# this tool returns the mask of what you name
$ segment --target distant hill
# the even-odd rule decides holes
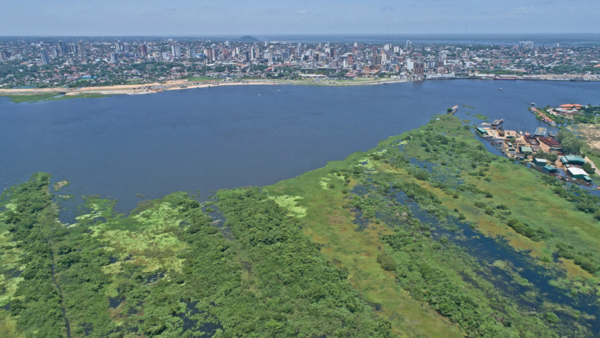
[[[259,42],[261,41],[251,36],[244,36],[240,38],[237,40],[240,42]]]

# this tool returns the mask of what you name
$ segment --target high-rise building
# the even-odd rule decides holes
[[[64,41],[60,40],[59,40],[58,44],[59,48],[61,54],[64,55],[68,54],[68,50],[66,45]]]
[[[518,47],[521,48],[533,48],[534,46],[534,42],[530,41],[521,41],[518,43]]]
[[[405,45],[405,49],[411,49],[412,47],[412,42],[409,40],[407,40]]]
[[[196,56],[196,50],[194,49],[190,49],[189,52],[189,58],[195,58]]]
[[[69,54],[73,54],[77,53],[77,45],[76,45],[72,43],[67,45],[67,49]]]
[[[110,62],[113,63],[117,63],[118,61],[118,53],[114,52],[112,52],[110,56]]]
[[[383,57],[382,55],[377,53],[378,52],[373,52],[372,56],[371,57],[371,65],[381,65],[383,61]]]
[[[405,63],[407,70],[412,71],[414,68],[414,62],[409,58],[407,58],[405,62]]]
[[[204,50],[204,54],[205,54],[208,61],[208,62],[212,62],[213,60],[212,50],[209,48],[208,48]]]
[[[83,41],[80,40],[78,43],[78,52],[80,57],[85,57],[85,46],[83,42]]]
[[[144,44],[142,44],[139,49],[140,49],[140,55],[142,58],[146,58],[147,56],[147,46]]]
[[[10,59],[11,54],[9,52],[5,51],[1,51],[0,54],[0,61],[6,61]]]
[[[413,74],[415,75],[419,75],[420,76],[424,74],[424,64],[422,63],[415,63],[414,66]]]
[[[171,48],[172,53],[171,53],[173,58],[180,58],[181,56],[181,46],[179,45],[172,45]]]
[[[42,65],[48,65],[50,63],[49,60],[49,56],[46,50],[41,50],[40,54]]]

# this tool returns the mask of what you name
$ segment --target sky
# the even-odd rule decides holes
[[[441,0],[294,0],[107,0],[97,1],[63,0],[0,0],[0,35],[7,36],[184,36],[290,34],[430,34],[563,33],[600,33],[600,0],[457,0],[453,1]]]

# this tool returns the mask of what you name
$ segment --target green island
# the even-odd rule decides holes
[[[158,200],[144,200],[128,216],[114,212],[115,201],[89,196],[74,224],[61,223],[49,173],[35,173],[29,181],[7,188],[0,201],[0,337],[465,337],[597,337],[600,333],[600,199],[585,190],[488,152],[470,128],[453,115],[438,115],[421,128],[385,140],[368,152],[352,154],[346,159],[271,186],[221,190],[204,202],[185,192],[174,193]]]

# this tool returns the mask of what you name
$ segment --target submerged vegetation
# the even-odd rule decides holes
[[[50,174],[39,173],[5,191],[0,200],[0,337],[378,337],[592,337],[600,335],[600,226],[600,199],[587,191],[488,152],[456,116],[440,115],[421,128],[381,142],[377,148],[265,188],[244,188],[220,191],[202,204],[186,193],[174,193],[159,200],[143,201],[128,216],[114,212],[114,201],[88,196],[75,224],[61,224],[50,188]],[[69,183],[63,180],[53,187],[59,188]]]

